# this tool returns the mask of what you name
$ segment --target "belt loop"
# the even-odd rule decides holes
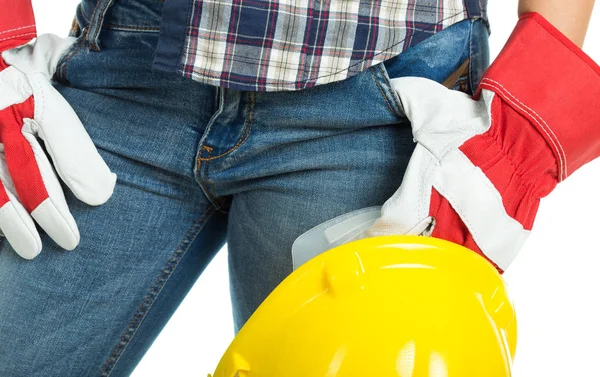
[[[100,46],[99,35],[101,31],[104,21],[105,16],[110,6],[112,6],[115,0],[98,0],[98,1],[90,19],[89,28],[87,32],[87,40],[89,44],[91,50],[95,51],[99,51],[101,50]]]
[[[481,0],[464,0],[464,2],[467,12],[469,18],[484,17],[484,16],[487,0],[479,1]]]

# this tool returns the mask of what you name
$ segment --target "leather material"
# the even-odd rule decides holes
[[[559,182],[583,164],[600,155],[600,114],[595,103],[600,96],[600,68],[578,48],[538,14],[527,14],[522,17],[500,56],[485,74],[474,99],[429,80],[420,78],[401,78],[392,80],[412,127],[417,145],[400,189],[382,206],[382,217],[367,231],[372,236],[398,234],[423,234],[441,238],[466,246],[485,257],[501,271],[508,267],[524,243],[533,224],[541,198],[549,194]]]
[[[117,179],[104,162],[74,111],[62,96],[53,88],[50,80],[62,55],[75,40],[45,34],[32,43],[2,53],[0,77],[0,147],[2,154],[0,172],[0,228],[16,251],[26,259],[33,259],[42,249],[39,234],[33,225],[34,220],[58,245],[70,251],[79,244],[80,234],[67,205],[59,177],[78,198],[89,205],[101,205],[111,197]],[[40,144],[39,139],[44,141],[45,151]]]
[[[530,233],[521,224],[507,213],[503,205],[501,195],[490,180],[459,148],[468,140],[489,132],[492,124],[492,105],[494,93],[485,90],[478,102],[463,93],[449,90],[436,82],[422,78],[408,77],[391,80],[400,97],[407,116],[411,121],[414,137],[417,143],[401,186],[398,190],[382,207],[382,217],[367,231],[370,236],[397,234],[416,235],[432,235],[466,245],[483,255],[501,270],[506,269]],[[445,203],[435,200],[440,195]]]

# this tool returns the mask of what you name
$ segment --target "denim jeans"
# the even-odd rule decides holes
[[[302,91],[282,92],[246,92],[217,88],[150,69],[160,27],[161,0],[132,0],[126,1],[84,0],[77,10],[76,43],[61,59],[54,84],[76,111],[106,162],[118,176],[116,191],[108,203],[99,207],[87,207],[67,191],[67,200],[81,231],[81,245],[73,252],[65,252],[43,234],[44,249],[38,258],[29,262],[18,257],[6,240],[0,240],[0,377],[129,376],[213,256],[227,243],[235,329],[239,329],[263,300],[292,270],[291,246],[296,237],[321,222],[356,209],[381,204],[399,187],[414,145],[410,127],[403,114],[401,104],[390,83],[390,77],[417,75],[442,81],[470,58],[469,68],[454,81],[454,88],[472,93],[488,63],[487,30],[482,20],[472,19],[453,25],[395,58],[348,79]]]

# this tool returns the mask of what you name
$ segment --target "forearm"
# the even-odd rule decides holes
[[[529,12],[535,12],[539,13],[570,39],[580,47],[583,45],[588,26],[595,0],[519,0],[519,15]]]

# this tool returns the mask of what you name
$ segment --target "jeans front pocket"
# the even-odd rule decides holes
[[[76,40],[70,48],[65,51],[59,60],[57,66],[53,79],[58,82],[67,85],[69,84],[69,81],[67,73],[68,69],[68,63],[78,54],[79,54],[86,44],[86,39],[84,35],[87,32],[84,29],[83,33],[78,36]]]
[[[383,62],[373,66],[368,69],[370,72],[383,98],[391,112],[397,117],[402,120],[405,120],[404,113],[400,99],[392,85],[389,77]]]
[[[473,94],[483,74],[489,63],[488,31],[484,21],[478,17],[459,22],[443,30],[396,56],[380,64],[388,81],[395,78],[411,76],[427,78],[442,83],[453,89],[462,91],[468,94]],[[446,81],[454,75],[457,77],[450,84]]]
[[[484,73],[487,69],[490,63],[489,38],[489,33],[487,25],[483,20],[478,18],[473,20],[470,35],[470,51],[469,78],[468,76],[471,94],[476,90]]]

